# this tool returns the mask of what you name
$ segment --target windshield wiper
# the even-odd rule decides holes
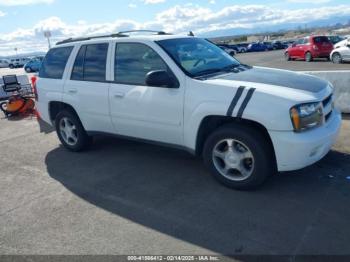
[[[226,72],[231,72],[236,68],[240,66],[240,64],[233,64],[226,66],[222,68],[213,68],[200,71],[195,74],[195,77],[201,77],[212,74],[223,72],[228,73]]]

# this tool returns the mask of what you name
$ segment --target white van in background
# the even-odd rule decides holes
[[[9,66],[9,61],[5,59],[0,59],[0,68],[8,68]]]

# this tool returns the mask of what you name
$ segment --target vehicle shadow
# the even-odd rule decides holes
[[[264,187],[258,190],[247,192],[231,190],[220,185],[214,181],[203,166],[200,160],[184,152],[146,144],[101,137],[87,153],[70,153],[60,146],[47,154],[46,163],[49,175],[82,199],[100,208],[144,226],[211,251],[227,255],[262,254],[286,255],[303,254],[350,254],[350,247],[348,243],[350,232],[348,224],[350,213],[348,206],[350,198],[350,182],[345,178],[350,168],[350,155],[333,151],[326,158],[316,165],[297,172],[288,172],[271,177]]]

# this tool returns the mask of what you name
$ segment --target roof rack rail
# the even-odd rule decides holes
[[[128,31],[122,31],[114,34],[95,36],[86,37],[70,38],[57,42],[56,45],[58,45],[75,42],[86,41],[94,39],[104,38],[113,37],[111,38],[118,37],[129,37],[129,35],[127,34],[133,33],[137,33],[141,32],[146,33],[153,33],[157,35],[172,35],[170,34],[162,31],[146,30],[132,30]]]
[[[119,32],[119,34],[123,34],[123,35],[131,33],[153,33],[157,35],[172,35],[169,33],[167,33],[163,31],[147,30],[131,30],[127,31],[123,31]]]

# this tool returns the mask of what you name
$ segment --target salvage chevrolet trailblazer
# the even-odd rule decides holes
[[[70,151],[81,151],[89,145],[96,134],[109,134],[183,148],[203,158],[206,165],[215,178],[226,186],[237,189],[247,189],[259,187],[269,176],[277,171],[287,171],[301,169],[318,161],[329,152],[337,137],[341,124],[341,116],[333,105],[333,88],[330,83],[312,76],[281,70],[250,66],[242,64],[209,41],[191,36],[177,36],[159,32],[148,32],[142,35],[131,32],[122,32],[115,35],[69,39],[62,41],[49,51],[43,62],[36,85],[37,95],[37,105],[41,118],[55,127],[61,143]]]

